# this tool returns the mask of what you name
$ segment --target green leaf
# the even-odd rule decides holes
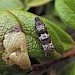
[[[28,6],[33,7],[42,5],[47,3],[51,1],[49,0],[28,0]]]
[[[3,38],[7,31],[14,27],[14,26],[19,25],[19,24],[15,17],[7,12],[6,11],[2,11],[1,13],[0,11],[0,40],[2,43]],[[2,59],[2,55],[4,51],[4,48],[0,46],[0,71],[6,68],[7,66],[3,60]]]
[[[41,46],[38,39],[37,40],[36,31],[35,31],[35,20],[34,20],[36,15],[34,15],[26,12],[23,12],[23,11],[18,11],[17,9],[16,11],[13,11],[10,13],[10,12],[8,12],[9,14],[7,16],[9,16],[10,14],[12,15],[12,17],[14,17],[16,21],[16,23],[14,23],[15,21],[14,22],[10,18],[5,17],[6,13],[3,13],[2,11],[0,15],[2,15],[2,16],[0,16],[1,17],[1,20],[0,21],[1,21],[1,24],[0,24],[2,27],[1,29],[3,28],[4,30],[3,30],[0,32],[1,33],[1,39],[5,32],[7,32],[7,30],[10,30],[14,26],[19,24],[15,24],[19,22],[20,25],[21,25],[22,28],[23,28],[23,30],[25,33],[26,34],[26,37],[27,39],[26,40],[27,40],[27,47],[28,47],[29,53],[31,57],[43,57],[44,56],[44,53],[42,51],[44,50],[42,50]],[[49,24],[46,21],[44,21],[48,28],[49,34],[51,35],[52,39],[56,49],[56,48],[57,52],[61,53],[62,54],[63,53],[63,46],[62,46],[59,36],[57,34],[54,29],[50,26],[51,24]],[[13,13],[13,14],[11,14],[11,13]],[[14,23],[13,25],[12,23]],[[3,26],[5,26],[5,28]],[[7,21],[10,20],[10,21]],[[15,14],[13,15],[13,14]],[[16,15],[14,16],[14,15]],[[7,27],[7,26],[9,26]],[[7,29],[7,28],[9,28]],[[3,15],[4,15],[4,16]],[[43,19],[42,19],[43,20]],[[7,22],[7,23],[6,23]],[[12,25],[11,25],[12,24]],[[2,39],[1,40],[2,40]]]
[[[60,27],[61,29],[66,30],[67,26],[67,25],[62,22],[59,17],[55,15],[50,14],[48,15],[44,15],[43,17],[51,21],[52,22],[56,25]]]
[[[35,7],[43,5],[51,1],[52,0],[25,0],[25,10],[27,10],[32,7]]]
[[[55,6],[56,10],[58,13],[61,19],[69,25],[70,25],[75,28],[75,7],[74,9],[75,5],[75,0],[59,0],[61,1],[57,0],[55,2]]]
[[[20,25],[22,29],[26,36],[27,46],[27,47],[29,54],[30,57],[38,58],[42,58],[47,57],[47,56],[45,56],[43,51],[41,47],[41,44],[40,44],[36,34],[35,25],[35,17],[38,16],[27,12],[21,11],[23,10],[14,10],[12,11],[0,11],[0,40],[3,41],[3,38],[7,31],[14,27],[14,26],[19,25]],[[61,58],[62,54],[63,54],[64,48],[59,35],[58,36],[57,30],[61,32],[62,35],[63,33],[63,31],[60,31],[62,30],[57,27],[54,27],[54,24],[47,20],[41,17],[39,17],[45,24],[47,27],[49,33],[51,37],[56,50],[57,51],[54,51],[50,54],[55,58]],[[51,55],[48,56],[49,58],[50,56]],[[1,51],[1,47],[0,49]]]
[[[70,64],[67,65],[69,66],[66,66],[63,70],[60,75],[75,75],[75,62],[74,62]]]
[[[62,42],[64,48],[64,52],[66,52],[74,48],[75,46],[72,42],[71,44]]]
[[[25,33],[28,34],[36,38],[36,40],[38,40],[36,36],[35,28],[34,28],[35,27],[35,20],[34,20],[36,15],[34,15],[27,12],[23,12],[23,11],[11,11],[11,13],[13,13],[17,18],[20,22],[21,23]],[[44,19],[44,18],[41,18],[47,26],[49,33],[51,35],[55,48],[56,48],[57,52],[61,53],[62,54],[63,53],[63,47],[61,43],[61,41],[58,35],[57,34],[54,29],[51,27],[51,23],[48,23],[47,20]],[[31,52],[34,53],[33,50],[30,50]],[[35,47],[33,49],[35,49]],[[34,52],[37,53],[37,52]],[[37,47],[36,48],[37,49]],[[37,50],[36,50],[37,51]],[[38,54],[37,54],[38,55]],[[36,56],[36,55],[35,56]]]
[[[0,41],[3,41],[3,38],[7,31],[14,27],[14,26],[19,25],[18,21],[16,20],[15,16],[13,16],[7,12],[6,11],[2,11],[1,13],[0,11]]]
[[[1,34],[0,39],[2,41],[4,36],[6,33],[8,31],[12,28],[17,25],[21,25],[22,28],[25,34],[26,34],[27,46],[30,57],[38,58],[42,57],[46,57],[45,56],[42,49],[38,39],[37,38],[36,34],[35,30],[36,32],[35,27],[35,20],[34,20],[36,15],[31,14],[27,12],[16,10],[11,12],[5,11],[1,11],[0,14],[0,36]],[[63,54],[62,50],[63,52],[63,47],[60,40],[58,35],[56,33],[52,27],[49,27],[51,26],[47,24],[45,20],[45,24],[47,25],[48,29],[49,32],[52,38],[54,44],[57,52],[53,52],[53,53],[55,56],[55,58],[58,51],[61,55],[61,51]],[[1,67],[5,68],[5,66],[7,64],[3,63],[2,62],[4,61],[0,60],[2,65],[0,65]],[[0,48],[1,52],[3,52],[1,46]],[[2,59],[2,53],[0,56]],[[44,19],[42,18],[41,18],[42,20]],[[2,66],[3,64],[4,66]]]
[[[23,9],[23,5],[20,0],[0,0],[0,10],[6,10],[19,9]]]
[[[49,22],[54,29],[60,38],[62,42],[67,43],[74,43],[74,40],[70,37],[72,36],[70,36],[63,30],[58,26],[55,24],[49,21],[46,22],[49,24]]]
[[[56,33],[57,33],[60,38],[60,39],[62,42],[62,44],[64,48],[64,50],[63,48],[64,52],[68,51],[73,48],[74,48],[75,44],[74,46],[74,41],[71,37],[70,35],[69,35],[63,30],[55,24],[49,21],[48,20],[48,25],[50,23],[53,28],[54,28]],[[46,20],[46,22],[47,22],[47,21]],[[58,54],[58,56],[59,56],[59,55]]]

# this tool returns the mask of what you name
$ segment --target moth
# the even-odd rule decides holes
[[[38,18],[40,17],[35,17],[35,27],[38,37],[39,40],[41,44],[45,54],[46,54],[51,51],[54,51],[55,49],[54,45],[53,44],[50,36],[47,30],[47,28],[43,22],[43,21]]]

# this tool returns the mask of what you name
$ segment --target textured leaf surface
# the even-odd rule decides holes
[[[34,18],[35,20],[35,15],[25,12],[16,10],[16,11],[11,12],[14,13],[12,14],[10,12],[3,13],[2,11],[1,14],[1,20],[2,18],[0,26],[3,27],[4,30],[3,30],[0,32],[2,36],[0,37],[2,38],[1,41],[3,39],[2,35],[3,37],[3,33],[4,35],[6,31],[10,29],[16,25],[18,25],[18,24],[22,26],[22,28],[26,35],[27,41],[27,43],[28,47],[27,45],[29,52],[30,56],[33,57],[42,57],[44,55],[43,52],[43,51],[40,44],[38,39],[37,38],[35,30],[35,23]],[[62,45],[59,37],[55,31],[50,25],[51,24],[49,24],[44,20],[46,25],[47,25],[49,33],[51,36],[54,44],[57,51],[57,52],[62,53],[64,52],[62,52],[63,50],[63,46]],[[11,16],[10,15],[12,15],[12,16],[14,19],[15,20],[11,20],[11,18],[7,16]],[[7,14],[6,18],[5,15]],[[3,26],[4,24],[5,28]],[[6,13],[8,13],[10,14],[8,14]],[[4,19],[5,18],[5,21]]]
[[[10,14],[15,18],[16,22],[16,23],[12,25],[14,26],[20,24],[22,27],[24,32],[25,32],[27,40],[27,43],[28,47],[27,45],[29,52],[30,56],[35,57],[42,57],[43,55],[42,49],[40,44],[37,38],[35,30],[35,21],[34,20],[36,15],[31,14],[26,12],[15,10],[16,11],[11,11],[11,13],[9,12],[7,12],[4,14],[9,13]],[[63,53],[63,49],[64,51],[63,47],[64,48],[61,42],[61,41],[62,40],[62,41],[66,42],[65,39],[63,39],[65,37],[67,41],[68,39],[70,43],[73,43],[73,41],[70,36],[69,36],[62,30],[61,29],[50,22],[43,18],[41,18],[47,26],[49,33],[51,36],[55,47],[57,51],[57,52],[62,53]],[[12,27],[11,25],[6,24],[6,25],[10,26],[9,29],[13,28]],[[4,35],[4,30],[1,31],[1,36],[3,32]],[[10,24],[9,21],[8,23]],[[3,23],[4,24],[5,26],[5,23]],[[1,22],[3,22],[2,20]],[[59,39],[61,38],[61,40]],[[12,13],[14,14],[11,14]],[[19,24],[16,24],[17,23]],[[1,37],[2,39],[2,36]]]
[[[27,47],[29,54],[30,57],[38,58],[42,57],[43,58],[47,56],[45,56],[40,44],[36,34],[35,25],[35,16],[38,16],[27,12],[26,12],[19,10],[14,10],[12,11],[1,11],[0,14],[0,41],[3,41],[3,38],[7,31],[14,27],[14,26],[19,25],[20,25],[22,29],[26,36],[27,43]],[[57,31],[58,30],[60,32],[62,33],[60,34],[64,33],[62,30],[57,27],[54,26],[53,23],[52,23],[45,19],[41,17],[39,17],[45,24],[47,27],[49,33],[51,37],[56,50],[56,52],[54,52],[53,50],[52,55],[54,55],[55,58],[61,58],[61,54],[63,54],[64,48],[62,42],[60,38],[60,36]],[[72,44],[73,41],[74,40],[70,40]],[[65,35],[66,34],[63,34],[63,38]]]
[[[17,25],[19,25],[18,21],[16,20],[14,16],[13,16],[9,13],[5,11],[1,11],[3,12],[0,12],[0,41],[2,41],[5,33],[12,28]]]
[[[70,25],[75,28],[75,7],[74,9],[75,5],[75,0],[59,0],[61,1],[57,0],[55,2],[55,6],[56,10],[63,21],[64,21],[69,25]]]
[[[30,35],[35,37],[37,41],[37,39],[35,30],[34,26],[35,28],[35,23],[34,18],[35,20],[35,15],[30,14],[30,13],[19,11],[15,12],[17,11],[12,11],[13,14],[16,15],[23,27],[25,33],[30,34]],[[61,41],[59,37],[55,31],[51,26],[51,23],[47,23],[47,21],[45,19],[41,18],[47,26],[49,33],[51,36],[56,49],[59,53],[63,53],[62,50],[63,52],[63,47],[61,43]],[[20,15],[19,16],[19,14],[20,14]],[[32,50],[31,49],[31,51],[32,51]]]
[[[14,16],[13,16],[9,13],[5,11],[1,11],[3,12],[0,12],[0,41],[2,41],[4,36],[8,30],[9,30],[14,27],[14,26],[19,25],[18,21],[16,20]],[[4,65],[6,65],[4,61],[3,63],[2,56],[3,51],[4,53],[4,48],[2,47],[0,47],[0,70],[6,69],[5,68],[6,66]]]

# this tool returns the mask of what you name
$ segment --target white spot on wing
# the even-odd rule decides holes
[[[49,34],[43,33],[45,34],[40,34],[42,35],[38,38],[41,40],[47,39],[49,36]]]

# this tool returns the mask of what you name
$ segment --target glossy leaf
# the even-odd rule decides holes
[[[55,2],[55,6],[56,10],[58,13],[61,19],[69,25],[70,25],[75,28],[75,7],[74,9],[75,5],[75,0],[59,0],[61,1],[57,0]]]

